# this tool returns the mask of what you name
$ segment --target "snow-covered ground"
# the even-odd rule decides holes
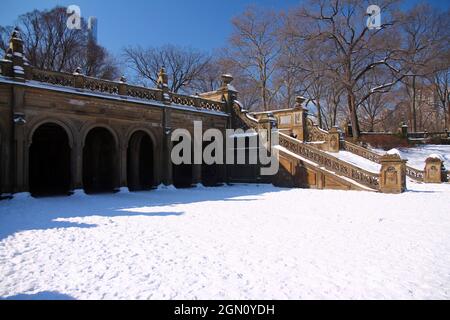
[[[450,169],[450,145],[422,145],[417,147],[409,148],[398,148],[402,158],[403,158],[408,160],[407,164],[412,167],[423,170],[425,165],[425,161],[427,157],[433,154],[437,154],[441,155],[444,160],[444,164],[446,168]],[[378,149],[372,149],[380,154],[384,154],[385,151]]]
[[[293,189],[282,189],[267,185],[240,185],[215,188],[182,190],[164,189],[149,192],[29,199],[18,199],[0,202],[0,297],[26,299],[245,299],[374,298],[450,299],[450,185],[409,184],[410,191],[399,196],[365,192]]]

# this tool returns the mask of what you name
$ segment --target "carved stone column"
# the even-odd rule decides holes
[[[381,169],[379,182],[380,186],[380,191],[384,193],[401,193],[406,191],[406,160],[401,159],[400,154],[396,151],[390,151],[385,155],[380,158]]]
[[[339,152],[340,148],[340,132],[338,128],[336,127],[332,127],[334,128],[331,128],[327,137],[327,147],[329,152]]]
[[[307,119],[308,111],[307,109],[303,107],[303,105],[306,100],[306,98],[299,96],[296,97],[296,102],[295,106],[293,110],[293,121],[292,132],[297,139],[302,141],[306,141],[308,133],[307,132]]]
[[[443,158],[439,155],[430,155],[426,160],[426,162],[424,172],[424,182],[427,183],[441,183],[443,180],[444,174],[443,176],[444,171]]]

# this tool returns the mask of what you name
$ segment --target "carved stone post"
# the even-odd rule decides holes
[[[327,147],[329,152],[339,152],[340,148],[340,132],[338,128],[337,127],[333,127],[329,132],[329,133],[327,136]]]
[[[408,125],[404,122],[402,123],[400,128],[402,137],[406,139],[408,136]]]
[[[380,158],[381,169],[379,182],[380,186],[380,191],[384,193],[401,193],[406,191],[406,160],[401,159],[400,155],[397,150],[392,150]]]
[[[295,100],[296,101],[293,112],[294,112],[294,121],[293,125],[292,132],[297,139],[303,141],[305,141],[307,137],[307,128],[306,121],[308,113],[307,109],[303,107],[303,105],[306,100],[307,99],[301,96],[297,96]]]
[[[74,87],[78,89],[83,89],[84,87],[84,76],[80,67],[77,67],[73,74],[74,76]]]
[[[443,181],[444,175],[444,168],[442,156],[434,154],[429,156],[426,160],[426,162],[424,172],[424,182],[427,183],[440,183]]]
[[[119,81],[119,86],[118,91],[119,89],[119,95],[126,97],[127,95],[127,78],[126,80],[125,76],[122,76]]]
[[[24,54],[23,41],[21,38],[20,30],[16,27],[13,32],[10,39],[9,46],[11,50],[13,67],[12,74],[15,79],[19,81],[25,81],[26,75],[25,77],[24,60]]]

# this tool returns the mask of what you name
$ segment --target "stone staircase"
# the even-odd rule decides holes
[[[392,152],[381,155],[373,151],[348,141],[343,140],[340,132],[337,128],[333,128],[329,131],[323,130],[308,117],[307,110],[301,105],[305,100],[299,97],[295,108],[251,113],[243,109],[241,104],[235,100],[233,108],[234,128],[239,127],[250,128],[256,130],[274,128],[274,122],[279,135],[279,145],[274,147],[279,156],[280,168],[279,173],[271,179],[274,184],[282,186],[325,189],[359,190],[390,193],[400,193],[406,190],[406,177],[421,183],[441,183],[450,180],[450,171],[445,170],[442,160],[434,156],[428,158],[423,171],[408,165],[407,160],[401,159],[400,154]],[[351,156],[354,161],[349,160],[348,155]],[[369,165],[363,166],[364,161]],[[343,158],[343,152],[347,157]]]
[[[340,159],[331,153],[340,151],[340,134],[338,130],[325,131],[319,128],[309,119],[305,115],[305,110],[300,107],[291,109],[253,114],[243,109],[241,104],[235,100],[232,116],[233,127],[258,130],[265,129],[274,129],[274,124],[278,124],[277,128],[279,143],[273,147],[272,152],[278,152],[280,168],[278,174],[272,177],[272,183],[279,186],[325,189],[357,190],[392,193],[400,193],[406,190],[406,161],[402,160],[399,155],[391,154],[379,157],[380,170],[377,172],[365,169],[353,163]],[[292,122],[290,128],[288,122],[289,118]],[[278,117],[273,113],[280,113]]]

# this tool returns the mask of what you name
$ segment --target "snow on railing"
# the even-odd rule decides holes
[[[346,151],[350,152],[376,163],[380,163],[381,155],[378,154],[368,149],[358,145],[352,143],[347,141],[341,141],[341,148]],[[424,171],[415,168],[410,166],[406,165],[406,175],[412,179],[419,181],[423,181],[424,177]]]
[[[142,87],[128,84],[123,81],[111,81],[85,76],[77,72],[72,74],[68,73],[42,70],[32,67],[30,71],[29,80],[45,83],[58,86],[69,87],[75,88],[79,90],[85,90],[107,95],[124,96],[153,101],[166,101],[162,90]],[[169,101],[174,104],[186,106],[191,106],[200,109],[222,112],[226,112],[225,103],[220,101],[211,100],[199,97],[179,94],[169,92]]]
[[[377,173],[370,172],[354,165],[343,161],[310,145],[288,136],[282,133],[279,133],[279,145],[292,152],[316,163],[324,168],[334,172],[338,175],[344,176],[353,180],[363,185],[373,189],[379,190],[380,175]]]
[[[235,114],[243,123],[243,124],[249,128],[253,129],[258,130],[260,126],[260,121],[252,116],[251,116],[249,112],[243,108],[242,104],[239,101],[235,100],[233,104],[233,110]]]

